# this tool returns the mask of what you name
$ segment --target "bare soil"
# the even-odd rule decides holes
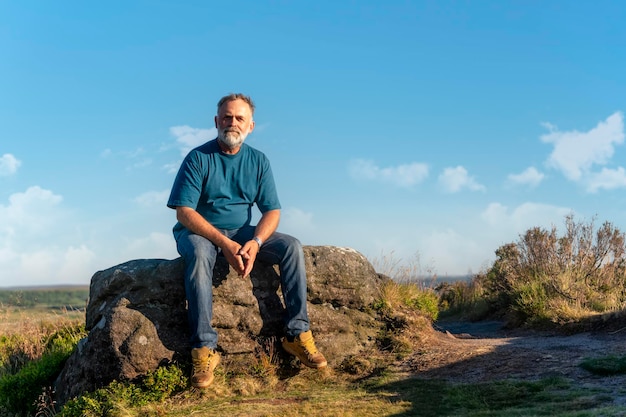
[[[618,405],[626,405],[626,375],[608,376],[597,376],[580,367],[581,360],[592,358],[601,358],[611,355],[626,356],[626,323],[613,322],[611,326],[599,326],[595,329],[580,333],[569,335],[546,332],[503,329],[504,323],[495,321],[477,323],[461,322],[437,323],[434,330],[426,335],[422,349],[408,357],[401,365],[400,370],[412,374],[418,378],[438,379],[459,383],[471,383],[504,380],[536,380],[548,377],[562,377],[583,387],[598,388],[611,394]]]

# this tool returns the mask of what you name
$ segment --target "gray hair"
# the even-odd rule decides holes
[[[254,116],[255,106],[252,100],[249,96],[239,93],[232,93],[225,96],[220,99],[217,105],[217,110],[219,114],[219,110],[224,103],[236,100],[242,100],[247,103],[251,111]]]

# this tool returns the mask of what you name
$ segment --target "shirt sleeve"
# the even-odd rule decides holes
[[[197,208],[201,193],[204,179],[203,164],[196,151],[191,151],[186,157],[180,167],[174,182],[167,204],[167,206],[173,209],[179,206],[189,207],[195,209]]]
[[[278,196],[271,167],[269,161],[265,157],[264,159],[263,168],[260,180],[259,188],[259,192],[255,201],[260,212],[264,213],[271,210],[280,209],[281,207]]]

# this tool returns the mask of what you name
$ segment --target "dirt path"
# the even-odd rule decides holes
[[[626,356],[626,329],[608,330],[575,334],[567,336],[536,332],[509,332],[502,329],[502,322],[460,323],[437,323],[436,330],[428,336],[423,350],[414,354],[403,363],[402,368],[420,378],[438,379],[466,383],[506,379],[533,380],[554,376],[562,377],[588,387],[598,387],[612,392],[617,404],[626,405],[626,375],[608,377],[596,376],[580,367],[582,359],[602,357],[609,355]]]

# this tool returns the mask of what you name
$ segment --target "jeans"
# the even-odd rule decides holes
[[[201,236],[186,231],[177,235],[177,248],[185,263],[185,288],[188,305],[188,317],[190,329],[191,348],[208,347],[214,350],[217,346],[218,334],[211,325],[212,317],[213,271],[219,250],[211,241]],[[309,330],[309,323],[306,300],[307,294],[306,276],[304,256],[301,244],[297,239],[289,235],[276,232],[264,242],[255,260],[279,266],[281,288],[286,308],[286,333],[289,338]],[[255,226],[245,226],[239,229],[221,231],[224,235],[241,244],[253,239]]]

